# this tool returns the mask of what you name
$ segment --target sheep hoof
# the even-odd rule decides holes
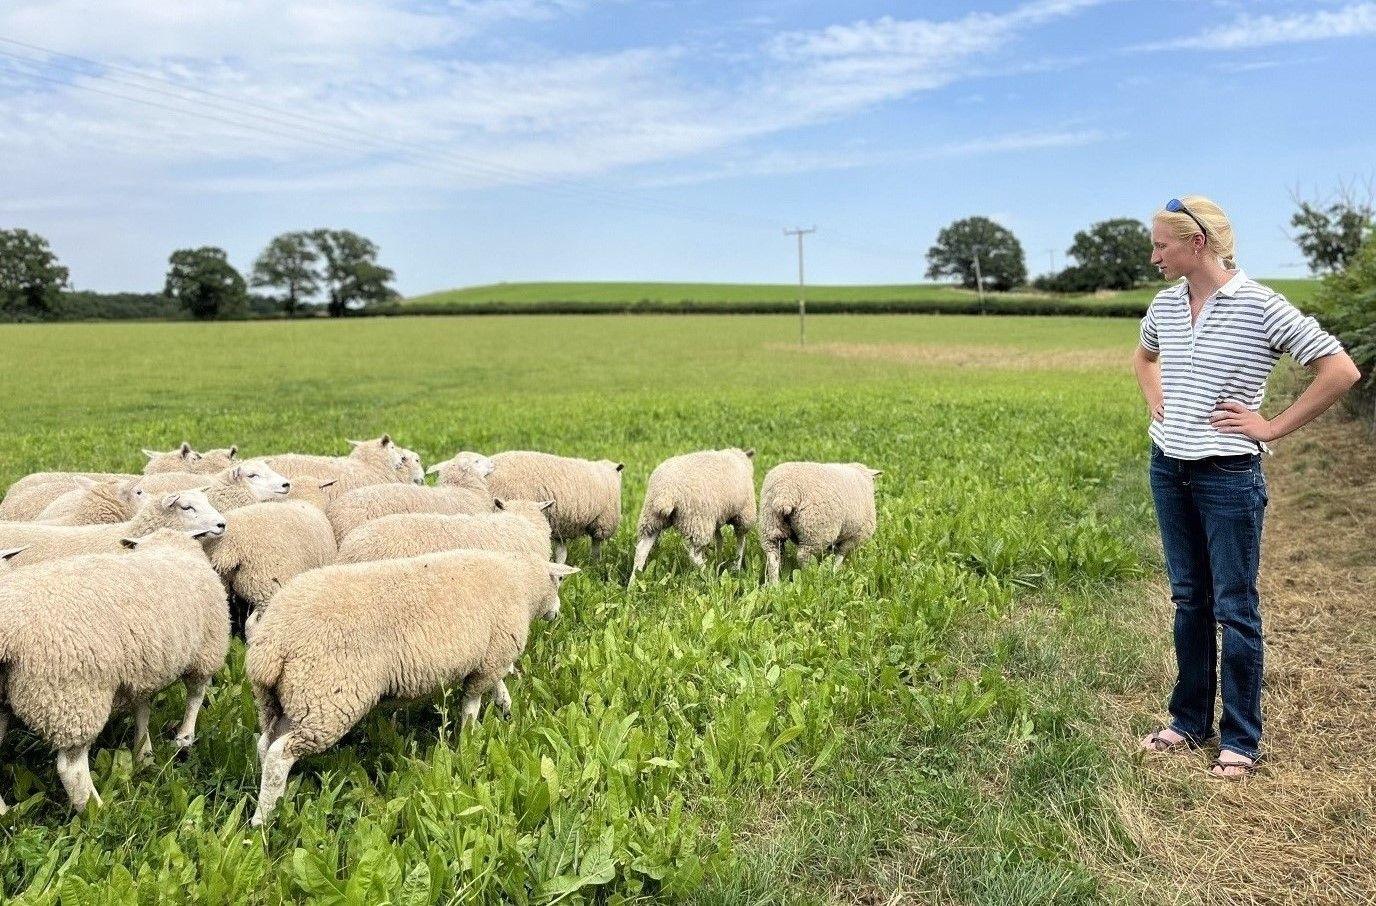
[[[0,800],[0,816],[2,816],[8,812],[9,808],[7,804],[4,801]]]
[[[263,827],[266,822],[264,816],[259,812],[255,812],[250,821],[250,827],[257,828]]]

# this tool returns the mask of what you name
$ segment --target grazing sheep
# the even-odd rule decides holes
[[[329,521],[319,509],[300,500],[254,504],[236,509],[225,515],[226,529],[220,536],[206,542],[206,550],[212,565],[221,576],[230,592],[232,632],[243,633],[250,612],[266,607],[274,594],[299,574],[334,562],[338,548]]]
[[[161,530],[139,540],[125,539],[132,553],[88,555],[17,570],[0,583],[0,738],[12,713],[57,751],[57,770],[74,809],[80,813],[90,797],[101,802],[89,775],[88,750],[114,711],[132,707],[135,715],[134,755],[140,759],[152,753],[148,727],[152,696],[179,679],[187,686],[187,705],[175,742],[183,748],[193,744],[196,718],[212,675],[223,665],[229,644],[225,592],[199,544],[182,531]]]
[[[882,473],[859,463],[786,462],[775,467],[765,476],[760,495],[759,534],[766,561],[766,582],[778,582],[784,542],[791,539],[796,545],[800,566],[828,551],[834,553],[836,569],[852,549],[872,536],[876,527],[874,479]]]
[[[222,512],[259,502],[287,497],[292,484],[272,468],[266,459],[256,458],[239,463],[210,477],[193,473],[173,472],[146,477],[138,485],[146,493],[152,495],[195,489],[203,489],[212,505]]]
[[[411,514],[391,515],[371,521],[348,533],[341,542],[336,563],[357,563],[416,556],[456,549],[476,549],[533,556],[545,560],[549,559],[551,540],[549,523],[544,513],[552,505],[552,501],[532,502],[494,500],[498,512],[472,515]]]
[[[504,679],[525,646],[533,617],[555,618],[559,610],[559,582],[578,569],[529,558],[479,551],[458,551],[405,559],[326,567],[300,576],[281,591],[260,622],[245,662],[259,714],[262,781],[253,826],[263,825],[283,793],[289,769],[298,758],[328,749],[383,699],[413,700],[428,697],[456,684],[463,684],[462,718],[466,722],[476,717],[484,694],[491,690],[505,717],[511,710]]]
[[[306,503],[324,512],[340,495],[337,479],[331,478],[323,480],[315,476],[298,477],[291,484],[291,489],[285,498],[276,498],[285,501]]]
[[[326,511],[337,541],[341,541],[352,531],[370,521],[385,516],[407,513],[429,513],[449,515],[491,512],[493,508],[492,497],[486,493],[477,493],[467,488],[450,485],[432,487],[421,485],[392,483],[367,486],[344,493]]]
[[[108,524],[128,521],[147,498],[138,480],[134,477],[99,481],[79,476],[72,478],[76,487],[55,500],[43,510],[35,521],[53,525],[85,525]],[[203,480],[205,476],[196,476]]]
[[[656,467],[649,478],[638,524],[638,540],[628,586],[633,583],[636,573],[643,569],[659,534],[669,527],[675,527],[688,543],[690,560],[699,567],[706,563],[705,551],[713,541],[719,539],[722,525],[732,524],[736,544],[736,570],[743,567],[746,534],[756,521],[753,461],[754,450],[730,449],[703,451],[671,457]]]
[[[348,441],[355,447],[348,457],[335,457],[298,454],[283,454],[270,457],[276,470],[289,479],[315,478],[322,482],[329,479],[336,479],[339,493],[367,486],[392,482],[423,483],[424,473],[417,455],[396,445],[388,434],[384,434],[379,438],[367,441]]]
[[[0,523],[0,547],[26,546],[25,550],[14,558],[13,565],[24,566],[49,560],[88,554],[118,553],[123,550],[122,539],[142,537],[160,528],[173,528],[197,536],[222,534],[225,528],[225,520],[200,491],[188,491],[163,496],[147,501],[128,522],[86,526],[64,526],[35,523]]]
[[[136,480],[141,476],[117,473],[81,472],[39,472],[21,478],[10,487],[0,505],[0,521],[29,521],[37,519],[43,510],[56,499],[77,488],[74,479],[80,477],[101,481],[131,478]],[[144,475],[175,471],[183,471],[205,474],[219,472],[229,467],[237,454],[237,446],[198,453],[184,441],[181,447],[166,453],[143,450],[149,460],[144,469]]]
[[[584,535],[592,537],[592,557],[599,558],[603,542],[615,533],[620,519],[621,463],[608,460],[592,461],[527,451],[511,451],[497,454],[490,458],[495,468],[487,478],[491,494],[502,499],[553,500],[554,504],[547,512],[555,545],[555,562],[566,562],[568,543]]]

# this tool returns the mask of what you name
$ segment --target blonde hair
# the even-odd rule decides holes
[[[1198,219],[1198,223],[1183,211],[1175,212],[1159,210],[1152,219],[1164,223],[1178,239],[1188,239],[1201,231],[1200,224],[1205,228],[1203,232],[1208,250],[1221,259],[1224,267],[1231,269],[1235,267],[1235,240],[1232,226],[1226,214],[1213,200],[1201,195],[1189,195],[1180,197],[1180,202]]]

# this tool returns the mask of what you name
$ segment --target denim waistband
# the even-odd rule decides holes
[[[1151,442],[1151,451],[1155,456],[1181,464],[1206,464],[1235,465],[1254,464],[1260,462],[1261,453],[1222,455],[1215,455],[1194,459],[1181,459],[1167,455],[1156,443]]]

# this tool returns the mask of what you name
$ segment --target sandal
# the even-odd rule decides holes
[[[1192,750],[1200,747],[1188,737],[1173,730],[1177,735],[1181,735],[1182,739],[1171,741],[1160,735],[1171,728],[1164,728],[1150,735],[1140,747],[1145,752],[1149,754],[1164,754],[1175,749],[1184,747]]]
[[[1260,756],[1251,762],[1225,761],[1220,757],[1214,759],[1207,775],[1213,779],[1228,781],[1238,781],[1254,775],[1259,770]],[[1238,769],[1238,773],[1226,773],[1230,769]]]

